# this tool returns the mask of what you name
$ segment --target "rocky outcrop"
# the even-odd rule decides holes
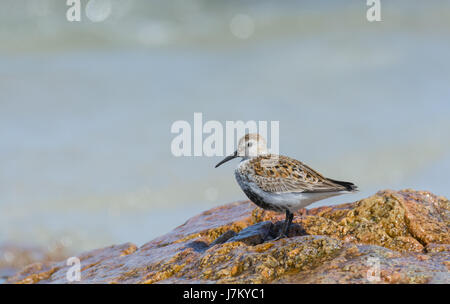
[[[204,212],[192,218],[169,233],[138,248],[130,243],[95,250],[80,255],[82,283],[295,283],[450,283],[449,269],[450,265],[450,202],[445,198],[436,196],[428,192],[405,190],[401,191],[382,191],[368,198],[352,203],[301,211],[296,214],[288,238],[274,240],[281,226],[284,215],[264,211],[248,201],[224,205]],[[37,263],[30,265],[8,280],[12,283],[66,283],[66,274],[70,266],[63,261],[55,263]]]

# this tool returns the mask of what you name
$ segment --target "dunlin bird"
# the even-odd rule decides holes
[[[235,171],[236,180],[248,198],[260,208],[286,213],[286,218],[280,233],[277,239],[286,236],[293,219],[293,213],[298,210],[320,200],[342,194],[356,191],[358,187],[351,183],[327,178],[298,160],[285,156],[270,154],[267,149],[266,140],[258,134],[248,134],[239,140],[238,148],[232,155],[228,156],[216,165],[216,168],[226,162],[238,157],[242,159]]]

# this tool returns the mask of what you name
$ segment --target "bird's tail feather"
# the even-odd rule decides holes
[[[358,191],[358,187],[354,184],[350,182],[341,181],[335,180],[328,178],[328,180],[330,180],[332,182],[345,187],[347,191]]]

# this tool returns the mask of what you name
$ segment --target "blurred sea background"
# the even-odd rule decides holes
[[[175,0],[171,1],[107,0],[81,0],[81,22],[67,22],[65,0],[1,0],[0,5],[0,241],[51,247],[62,245],[74,252],[130,241],[140,245],[182,224],[190,217],[209,208],[246,198],[234,180],[233,170],[238,161],[213,169],[221,157],[174,157],[169,147],[175,135],[169,131],[174,121],[183,120],[193,123],[193,112],[202,112],[204,120],[280,121],[280,153],[299,159],[331,178],[354,181],[362,190],[354,195],[340,196],[312,205],[335,204],[358,200],[383,189],[415,188],[450,197],[450,1],[382,1],[382,22],[368,22],[366,1],[349,0],[263,1]]]

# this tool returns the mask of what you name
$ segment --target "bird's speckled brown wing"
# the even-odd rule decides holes
[[[341,182],[328,179],[324,177],[319,173],[297,160],[284,156],[275,156],[271,158],[271,155],[263,155],[249,160],[245,165],[240,167],[241,174],[245,175],[249,179],[256,183],[264,191],[281,193],[290,192],[335,192],[348,190],[349,185],[354,185],[351,183]]]

